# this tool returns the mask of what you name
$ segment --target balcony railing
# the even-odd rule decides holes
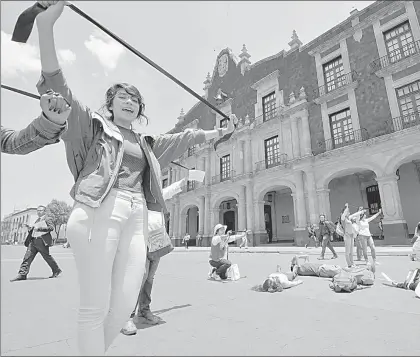
[[[371,63],[371,67],[374,72],[385,68],[389,66],[399,62],[416,54],[420,53],[420,39],[419,41],[411,42],[406,44],[400,48],[397,49],[382,57],[376,59]]]
[[[271,168],[272,167],[280,166],[285,164],[288,162],[288,158],[287,154],[279,154],[275,156],[267,158],[264,160],[256,163],[256,171],[259,171]]]
[[[318,146],[325,148],[326,151],[330,150],[351,145],[355,143],[361,142],[369,139],[369,135],[366,129],[362,128],[363,129],[352,131],[346,135],[339,136],[320,142]]]
[[[396,117],[386,121],[386,134],[403,130],[412,127],[420,125],[420,112],[416,111],[407,115]]]
[[[233,170],[229,170],[231,171],[228,171],[222,175],[217,175],[212,177],[212,184],[216,184],[222,182],[232,180],[235,176],[235,171]]]
[[[354,82],[357,78],[357,72],[353,71],[350,71],[352,72],[343,75],[325,84],[314,90],[314,97],[317,98],[321,97],[334,91],[342,87]]]

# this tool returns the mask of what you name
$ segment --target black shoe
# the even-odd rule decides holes
[[[61,269],[57,271],[52,274],[49,278],[57,278],[62,272],[62,270]]]
[[[26,275],[17,275],[16,277],[10,280],[10,282],[21,281],[21,280],[25,280],[27,279]]]

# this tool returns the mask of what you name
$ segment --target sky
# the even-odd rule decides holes
[[[253,63],[289,48],[288,44],[294,29],[304,45],[345,20],[355,6],[360,11],[374,1],[225,1],[211,2],[189,1],[72,1],[79,8],[183,82],[199,94],[204,94],[203,83],[208,72],[212,74],[219,52],[228,47],[238,56],[245,43]],[[164,133],[173,128],[182,108],[186,112],[198,101],[193,96],[99,30],[92,24],[72,11],[67,7],[55,25],[55,37],[60,63],[70,87],[79,100],[94,110],[98,109],[103,103],[106,90],[114,83],[122,81],[131,83],[138,87],[145,99],[146,113],[150,120],[149,125],[141,128],[142,132],[154,134]],[[54,198],[73,204],[69,192],[74,182],[66,163],[64,143],[49,146],[25,156],[1,154],[1,217],[16,210],[48,203]],[[36,84],[39,79],[40,67],[37,30],[35,25],[27,44],[17,44],[10,40],[16,20],[22,11],[34,3],[29,1],[1,1],[1,83],[36,93]],[[40,114],[39,101],[1,89],[1,124],[12,129],[22,129]]]

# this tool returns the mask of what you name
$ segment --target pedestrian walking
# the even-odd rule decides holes
[[[414,235],[411,241],[412,245],[413,244],[412,248],[412,252],[410,255],[411,260],[416,261],[420,261],[420,221],[415,228],[414,233]]]
[[[320,220],[318,226],[319,226],[318,237],[318,238],[322,243],[322,248],[320,257],[318,257],[318,260],[324,260],[325,255],[325,251],[327,247],[329,248],[333,255],[332,259],[334,259],[338,258],[337,254],[331,242],[332,241],[332,237],[335,230],[334,225],[332,222],[326,220],[324,213],[319,216]]]
[[[197,246],[200,247],[202,246],[202,236],[201,234],[197,234],[196,238]]]
[[[67,235],[73,249],[80,288],[77,337],[80,355],[103,355],[120,332],[135,303],[145,274],[146,260],[146,243],[148,239],[148,209],[158,203],[167,212],[161,189],[161,170],[191,147],[233,132],[237,117],[232,115],[227,127],[214,130],[187,130],[174,134],[166,134],[154,136],[144,135],[135,132],[132,125],[136,120],[143,124],[147,124],[144,98],[135,86],[125,83],[116,83],[106,91],[103,115],[89,109],[76,98],[69,87],[58,62],[54,36],[54,24],[63,12],[65,1],[50,1],[42,3],[49,8],[36,17],[37,22],[42,74],[37,86],[39,93],[44,94],[49,89],[59,92],[71,105],[67,131],[62,137],[66,147],[67,161],[75,181],[71,194],[75,204],[68,220]]]
[[[308,241],[306,245],[305,246],[306,249],[310,245],[313,241],[315,246],[317,249],[319,245],[318,240],[316,236],[316,229],[315,224],[308,223],[307,227],[308,233]]]
[[[185,249],[188,249],[189,245],[190,236],[189,233],[186,233],[183,239],[182,244],[186,245],[185,246]]]
[[[26,280],[32,263],[38,253],[40,253],[43,258],[50,267],[52,271],[50,278],[57,278],[62,272],[54,258],[51,255],[48,248],[53,245],[53,241],[51,233],[54,229],[54,225],[50,218],[46,217],[46,207],[42,205],[37,207],[38,217],[32,226],[27,224],[26,225],[28,229],[28,234],[24,244],[28,248],[22,262],[17,276],[11,280],[11,282],[23,280]]]

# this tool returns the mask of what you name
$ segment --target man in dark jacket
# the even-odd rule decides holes
[[[321,214],[320,217],[319,227],[318,238],[321,243],[322,241],[322,249],[321,254],[318,260],[324,260],[324,258],[326,247],[328,247],[331,251],[333,255],[332,259],[336,259],[338,257],[336,252],[331,242],[331,238],[334,232],[333,228],[334,224],[331,222],[325,220],[325,215]]]
[[[11,282],[22,280],[26,280],[31,264],[38,253],[40,253],[52,270],[52,274],[49,278],[56,278],[62,272],[55,260],[50,254],[49,247],[53,245],[53,240],[50,232],[54,230],[53,223],[46,216],[46,206],[39,205],[37,209],[38,218],[32,226],[28,225],[28,235],[25,241],[25,246],[27,246],[27,250],[17,276],[13,279],[11,279]]]

